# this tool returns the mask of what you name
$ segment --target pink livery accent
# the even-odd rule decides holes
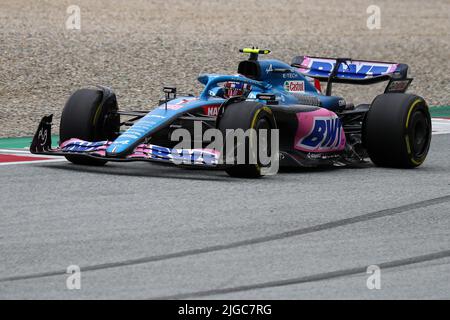
[[[71,144],[76,143],[81,143],[86,141],[75,138],[71,138],[71,139],[63,141],[64,142],[61,142],[59,146],[61,149]]]
[[[343,150],[346,144],[346,140],[341,121],[335,113],[323,108],[321,108],[316,110],[308,112],[300,112],[296,114],[298,122],[298,126],[294,143],[294,148],[301,151],[308,152],[335,152]]]

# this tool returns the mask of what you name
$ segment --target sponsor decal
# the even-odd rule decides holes
[[[406,91],[412,80],[410,79],[406,79],[408,80],[392,80],[389,84],[387,89],[385,90],[388,92],[397,92],[402,93]]]
[[[130,142],[130,140],[125,140],[117,141],[118,140],[114,141],[114,144],[119,145],[128,145]]]
[[[300,92],[298,93],[293,93],[294,96],[298,99],[298,103],[301,104],[309,105],[314,106],[320,106],[320,100],[315,96],[313,96],[305,95]]]
[[[306,152],[334,152],[343,150],[345,147],[346,141],[344,132],[341,121],[336,114],[328,110],[322,108],[317,110],[308,112],[298,112],[297,114],[298,126],[295,138],[294,148]]]
[[[322,151],[320,150],[328,150],[338,148],[341,142],[341,138],[342,126],[340,119],[336,116],[337,117],[315,117],[313,127],[310,133],[305,137],[299,141],[297,145],[305,149]]]
[[[137,139],[140,138],[140,135],[136,135],[128,133],[125,133],[120,136],[133,139]]]
[[[204,115],[211,116],[217,116],[220,108],[220,105],[211,105],[209,106],[205,106],[203,107],[203,111]]]
[[[167,109],[172,110],[178,110],[184,107],[184,104],[188,102],[194,100],[192,99],[183,99],[177,102],[178,103],[174,103],[168,102],[167,104]],[[164,103],[158,108],[163,109],[165,109],[166,107]]]
[[[106,149],[110,143],[109,141],[92,142],[76,139],[70,139],[60,144],[60,150],[64,152],[93,152]]]
[[[399,64],[382,63],[365,61],[349,61],[348,65],[342,64],[340,65],[338,71],[338,77],[342,78],[359,79],[363,79],[369,77],[381,75],[394,72]],[[306,57],[301,66],[300,71],[312,76],[316,75],[319,76],[328,76],[334,67],[335,63],[335,59],[319,59]]]
[[[219,153],[213,150],[201,149],[174,149],[148,144],[140,144],[134,149],[133,153],[127,156],[127,158],[140,159],[154,159],[164,161],[172,162],[176,164],[191,164],[214,165],[218,163]],[[98,142],[92,142],[75,139],[71,139],[61,143],[60,151],[67,152],[76,152],[93,154],[103,156],[105,156],[105,150],[112,143],[108,141]],[[37,158],[35,159],[39,160],[42,158]],[[2,160],[0,156],[0,162]]]
[[[184,107],[183,105],[178,103],[179,104],[169,104],[168,102],[167,107],[167,109],[172,110],[178,110]],[[165,106],[159,108],[164,109],[165,109]]]
[[[217,165],[218,161],[219,154],[217,152],[204,149],[174,149],[148,144],[150,145],[142,145],[138,146],[132,154],[127,157],[130,158],[143,158],[154,159],[164,161],[172,162],[176,164],[188,164]]]
[[[340,156],[341,155],[332,153],[333,154],[321,153],[315,153],[311,152],[307,154],[307,158],[309,159],[316,160],[325,160],[336,159],[340,157]]]
[[[284,84],[284,89],[289,92],[304,92],[305,90],[305,85],[304,81],[285,81]]]
[[[297,74],[292,72],[293,73],[283,73],[283,78],[288,78],[292,79],[297,77],[298,76]]]

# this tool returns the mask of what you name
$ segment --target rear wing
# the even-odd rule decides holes
[[[385,81],[389,81],[388,87],[387,85],[385,92],[405,92],[412,80],[413,79],[407,78],[408,65],[399,63],[375,61],[355,60],[348,58],[331,58],[302,56],[298,56],[293,58],[292,65],[299,72],[307,76],[323,81],[328,81],[327,95],[331,95],[331,83],[364,84],[371,84]]]

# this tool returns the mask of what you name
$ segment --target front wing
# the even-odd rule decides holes
[[[52,115],[43,118],[34,137],[29,151],[34,154],[42,154],[58,156],[79,155],[110,161],[149,161],[175,164],[180,165],[202,166],[215,167],[219,165],[220,152],[210,149],[180,149],[170,148],[149,144],[139,144],[130,154],[120,157],[111,157],[106,154],[106,150],[113,141],[104,141],[92,142],[74,138],[61,142],[57,148],[51,148],[51,129]]]

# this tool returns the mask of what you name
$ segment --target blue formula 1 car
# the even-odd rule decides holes
[[[32,153],[65,156],[71,163],[86,165],[103,165],[109,161],[152,161],[185,165],[222,168],[231,176],[244,177],[259,177],[266,166],[257,156],[257,161],[249,162],[249,155],[257,147],[275,154],[280,166],[303,166],[340,165],[364,163],[369,157],[376,166],[404,168],[412,168],[421,165],[427,156],[431,139],[431,120],[426,101],[419,96],[405,93],[412,79],[407,77],[408,65],[396,63],[355,60],[344,58],[326,58],[298,56],[289,64],[276,60],[260,60],[259,55],[271,52],[254,48],[240,49],[250,57],[239,63],[236,75],[202,74],[197,79],[205,86],[199,96],[178,95],[175,87],[164,87],[165,99],[151,110],[119,111],[115,94],[111,89],[104,87],[81,89],[72,94],[63,109],[60,125],[60,142],[57,148],[51,149],[50,134],[52,115],[43,118],[35,135],[30,149]],[[244,150],[247,154],[244,162],[222,162],[221,157],[226,151],[208,147],[217,138],[206,137],[206,131],[213,128],[223,133],[223,146],[229,130],[254,129],[257,135],[265,129],[277,129],[278,143],[277,151],[270,150],[269,137],[257,144],[251,142],[252,135],[246,137]],[[332,95],[332,83],[363,85],[382,82],[388,83],[384,92],[376,97],[370,104],[353,105],[341,97]],[[173,138],[179,128],[194,136],[182,149],[178,147],[179,140]],[[227,147],[227,152],[237,152],[233,144],[233,150]],[[326,89],[322,92],[321,83],[326,83]]]

